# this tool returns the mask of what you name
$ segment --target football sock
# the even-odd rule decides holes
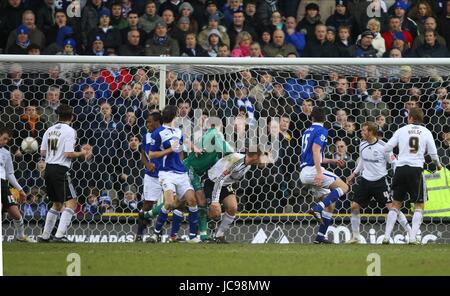
[[[184,217],[182,212],[178,210],[174,210],[173,213],[172,222],[172,226],[170,236],[172,237],[176,237],[178,233],[182,222]]]
[[[42,236],[45,239],[49,239],[55,225],[59,217],[59,212],[55,210],[52,208],[47,212],[46,219]]]
[[[397,220],[398,214],[398,210],[394,208],[390,209],[388,214],[387,217],[385,233],[385,237],[384,238],[385,240],[390,239],[393,228]]]
[[[60,222],[55,235],[56,238],[60,238],[66,235],[67,230],[71,222],[72,218],[74,214],[74,210],[73,210],[70,208],[65,208],[62,214],[61,215]]]
[[[222,217],[222,220],[217,231],[215,235],[215,237],[219,237],[224,236],[225,233],[229,228],[232,222],[234,221],[235,217],[236,216],[232,216],[225,212]]]
[[[207,220],[207,207],[205,206],[199,206],[198,209],[199,221],[198,226],[199,234],[202,235],[207,235],[207,227],[208,229]]]
[[[406,216],[400,210],[397,219],[400,224],[409,235],[411,232],[411,227],[408,222]]]
[[[155,224],[154,231],[157,235],[158,234],[160,233],[163,226],[167,220],[169,210],[168,210],[164,207],[162,207],[157,217],[156,223]]]
[[[421,209],[416,209],[413,216],[412,221],[412,225],[410,235],[410,241],[415,242],[417,234],[420,228],[421,222],[422,224],[423,210]]]
[[[146,230],[147,224],[147,220],[146,220],[140,216],[139,215],[138,222],[137,235],[141,235],[141,237],[144,233],[145,228]]]
[[[351,221],[352,233],[353,237],[359,239],[360,232],[360,228],[361,218],[359,213],[352,213],[351,217]]]
[[[192,207],[188,207],[189,214],[188,218],[189,224],[189,232],[190,230],[189,237],[190,239],[195,238],[197,235],[197,231],[199,220],[199,214],[198,207],[196,206]]]
[[[21,218],[17,220],[15,219],[13,220],[16,231],[16,238],[20,238],[24,237],[24,224],[23,217],[19,217]]]
[[[332,224],[333,219],[332,218],[332,213],[327,212],[323,211],[322,214],[323,223],[319,225],[319,231],[315,240],[322,241],[326,238],[325,237],[328,227]]]
[[[344,193],[342,189],[340,188],[336,188],[331,191],[323,201],[318,203],[313,209],[313,210],[317,212],[321,212],[327,207],[338,200],[340,197],[344,195]]]
[[[147,213],[148,213],[150,217],[156,217],[159,213],[161,209],[164,205],[162,202],[161,204],[159,204],[153,207],[150,211],[146,212]]]

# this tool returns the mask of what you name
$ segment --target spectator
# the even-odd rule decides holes
[[[34,13],[30,10],[26,10],[22,16],[22,26],[28,27],[28,35],[30,42],[39,46],[42,48],[45,47],[46,41],[45,36],[41,30],[36,26],[35,21],[35,17]],[[18,36],[19,30],[12,30],[9,35],[6,45],[6,49],[10,48],[14,44],[15,44]]]
[[[357,43],[351,46],[348,50],[351,57],[362,57],[366,58],[371,57],[373,58],[378,56],[378,50],[373,47],[372,44],[374,37],[373,33],[371,31],[367,30],[361,34],[361,39],[357,41]]]
[[[281,83],[277,82],[273,82],[273,90],[270,92],[266,92],[264,99],[262,102],[262,107],[260,111],[261,117],[280,117],[285,114],[291,116],[292,116],[294,112],[293,107],[294,103],[292,99],[288,97],[288,96]]]
[[[446,48],[447,44],[445,38],[438,34],[436,30],[437,28],[437,22],[435,18],[431,16],[425,19],[424,24],[424,32],[427,31],[434,31],[436,35],[436,40],[439,44],[445,46]],[[414,50],[421,45],[423,45],[425,42],[424,34],[421,34],[415,38],[413,44],[412,49]]]
[[[45,101],[42,105],[40,112],[42,119],[43,123],[44,121],[48,128],[49,127],[53,125],[57,122],[58,122],[58,116],[56,113],[56,109],[59,107],[60,103],[60,92],[59,88],[55,87],[50,87],[47,92],[46,94]]]
[[[155,33],[153,38],[147,40],[145,46],[144,54],[148,56],[179,56],[179,49],[178,42],[173,39],[167,35],[167,24],[161,21],[156,24]]]
[[[138,126],[137,121],[136,113],[131,109],[126,111],[122,117],[122,120],[118,124],[119,137],[122,144],[122,148],[125,152],[129,147],[129,141],[131,144],[131,140],[135,141],[137,139],[131,139],[130,141],[130,137],[141,134],[141,128]]]
[[[250,57],[264,57],[263,53],[262,52],[260,44],[257,42],[253,42],[250,46],[249,51],[250,53]]]
[[[207,52],[209,56],[214,57],[218,56],[219,47],[224,45],[221,34],[217,29],[212,29],[208,34],[208,38],[207,43],[203,45],[203,47]]]
[[[144,173],[143,166],[141,159],[140,144],[141,142],[139,136],[134,135],[130,135],[125,141],[128,145],[125,150],[120,149],[118,154],[119,158],[119,165],[115,167],[117,182],[116,190],[125,191],[131,190],[136,191],[142,192],[142,181],[144,177]]]
[[[139,31],[134,29],[127,32],[127,43],[120,46],[118,51],[119,55],[124,56],[143,56],[144,52],[144,48],[140,45],[140,36],[141,36]],[[133,15],[131,12],[128,16]]]
[[[218,22],[222,25],[226,26],[223,13],[218,8],[217,4],[215,0],[207,0],[205,3],[203,10],[198,9],[197,11],[197,9],[193,12],[197,15],[196,19],[200,22],[199,25],[200,28],[206,27],[211,16],[217,16]],[[203,13],[199,12],[203,11]]]
[[[442,104],[443,100],[447,97],[448,93],[447,88],[443,87],[438,87],[440,88],[437,88],[433,97],[433,108],[435,112],[440,112],[444,109],[442,109]]]
[[[98,189],[94,188],[95,189],[91,190],[91,194],[88,195],[86,199],[86,203],[84,205],[84,213],[86,214],[95,215],[100,214],[98,201],[99,191]]]
[[[96,94],[92,86],[88,85],[84,85],[83,94],[82,98],[76,101],[74,109],[74,114],[77,114],[77,119],[76,124],[81,127],[81,123],[85,121],[93,121],[100,110],[99,107],[99,101],[96,97]]]
[[[175,17],[173,11],[169,9],[165,9],[167,10],[164,10],[162,16],[162,20],[167,26],[167,34],[174,39],[177,37],[175,36],[181,36],[179,30],[175,21]],[[151,36],[155,34],[153,33],[155,32],[151,33]]]
[[[120,206],[122,212],[127,213],[136,213],[139,211],[138,206],[138,202],[136,198],[136,194],[133,192],[129,190],[125,192],[124,199],[121,201]]]
[[[159,10],[159,14],[162,15],[164,11],[168,10],[172,11],[173,14],[175,18],[177,18],[180,10],[180,6],[182,5],[182,1],[178,0],[168,0],[166,1],[160,5]]]
[[[311,123],[310,119],[310,115],[314,106],[313,101],[312,99],[306,99],[302,101],[302,103],[298,117],[300,125],[299,129],[303,131],[304,130],[310,127]]]
[[[440,35],[442,35],[446,42],[448,50],[449,48],[450,50],[450,30],[447,29],[450,28],[450,1],[447,1],[445,8],[445,13],[442,13],[444,14],[440,16],[438,23],[439,23],[438,28]]]
[[[77,45],[76,41],[72,38],[69,38],[64,40],[62,51],[60,51],[56,54],[61,55],[76,55],[76,49]]]
[[[392,58],[402,58],[402,51],[396,48],[391,48],[391,50],[389,52],[389,57]]]
[[[445,164],[446,162],[446,169],[450,170],[450,126],[448,125],[443,127],[443,131],[439,136],[440,141],[437,143],[439,143],[438,148],[438,155],[443,163]]]
[[[226,92],[222,92],[221,96],[216,96],[213,100],[213,105],[217,111],[217,116],[223,120],[227,118],[235,116],[238,114],[238,109],[236,104],[234,100],[230,98],[230,95]]]
[[[141,107],[141,99],[135,91],[133,91],[133,87],[129,84],[122,84],[120,91],[120,95],[116,98],[112,98],[110,101],[110,105],[113,106],[113,110],[115,114],[124,114],[129,111],[137,112]]]
[[[29,105],[25,108],[25,112],[20,118],[21,121],[15,126],[15,131],[16,133],[14,138],[15,140],[15,145],[19,146],[22,140],[28,137],[32,137],[36,139],[40,144],[42,141],[42,137],[45,131],[45,125],[40,116],[38,110],[36,106]]]
[[[450,54],[446,46],[439,44],[436,37],[436,32],[432,30],[428,30],[424,32],[424,37],[425,43],[419,46],[414,50],[412,55],[416,57],[428,58],[430,57],[434,58],[441,57],[449,57]]]
[[[285,35],[283,31],[281,30],[275,30],[273,34],[273,41],[271,44],[264,46],[263,51],[265,56],[272,57],[286,57],[288,54],[293,53],[297,53],[297,51],[294,45],[285,43]]]
[[[269,29],[270,30],[273,32],[276,30],[281,30],[286,31],[285,24],[283,23],[283,19],[280,12],[278,11],[273,11],[272,13],[271,11],[271,16],[270,20]]]
[[[332,26],[328,26],[326,30],[326,41],[330,42],[330,43],[334,44],[336,40],[336,29]]]
[[[29,38],[29,30],[25,25],[21,25],[16,29],[17,37],[15,43],[7,48],[6,53],[9,54],[27,54],[28,50],[29,45],[30,46],[31,42]]]
[[[115,94],[121,89],[122,85],[126,84],[131,82],[133,78],[129,71],[125,68],[120,68],[116,65],[110,65],[112,66],[108,66],[100,72],[100,74],[103,79],[103,80],[108,86],[109,91],[114,95]]]
[[[221,44],[223,45],[219,46],[217,57],[230,57],[230,51],[229,46],[225,45],[227,44]]]
[[[157,11],[156,4],[154,0],[148,0],[145,5],[145,13],[139,18],[138,25],[141,28],[148,34],[153,31],[155,27],[157,22],[161,21],[162,19],[157,13]]]
[[[373,18],[368,21],[367,27],[372,33],[374,37],[372,42],[372,46],[378,51],[377,53],[377,57],[382,57],[385,52],[386,52],[385,41],[380,32],[381,28],[380,22],[376,19]],[[362,35],[358,35],[358,40],[360,40]]]
[[[28,45],[27,51],[28,55],[41,55],[41,52],[42,50],[38,45],[32,44],[31,43],[29,47]]]
[[[332,124],[334,130],[339,130],[343,129],[348,120],[348,116],[346,111],[343,109],[339,109],[336,111],[336,115],[335,120]]]
[[[99,17],[99,12],[104,8],[102,0],[88,0],[88,1],[82,11],[81,18],[81,28],[82,44],[86,45],[90,43],[88,43],[88,34],[97,28]]]
[[[286,25],[285,29],[286,33],[285,40],[287,44],[291,44],[295,46],[298,56],[301,56],[304,48],[306,44],[306,37],[304,33],[302,32],[296,31],[296,21],[294,17],[291,16],[286,18]]]
[[[401,0],[397,0],[393,6],[394,10],[394,14],[392,14],[400,19],[400,21],[402,30],[404,30],[410,32],[413,38],[414,38],[419,35],[420,35],[418,31],[418,24],[412,19],[406,15],[407,11],[408,11],[410,6],[411,6],[411,0],[409,3],[405,3],[405,2]]]
[[[387,123],[386,118],[385,116],[380,114],[376,117],[376,121],[375,121],[378,127],[378,136],[379,134],[384,141],[385,141],[389,140],[392,136],[393,135],[392,128],[391,130],[392,125]]]
[[[375,121],[376,117],[380,115],[383,115],[389,124],[391,122],[390,113],[387,103],[383,102],[382,94],[380,89],[372,89],[369,91],[370,95],[365,99],[365,102],[358,103],[358,109],[361,110],[360,116],[358,118],[359,123],[363,123],[366,121]]]
[[[234,17],[234,13],[237,12],[241,12],[245,19],[245,16],[243,12],[243,7],[242,0],[230,0],[225,4],[222,9],[224,16],[224,20],[227,26],[229,26],[232,24]],[[234,40],[234,39],[235,38],[231,39]]]
[[[127,20],[123,17],[122,12],[122,4],[118,2],[116,2],[111,5],[111,19],[110,23],[112,27],[118,30],[122,30],[128,26]],[[137,19],[137,15],[136,13],[136,17]]]
[[[33,80],[29,79],[24,75],[22,66],[17,63],[13,63],[10,67],[6,78],[2,79],[0,85],[0,102],[5,102],[9,99],[9,95],[13,90],[18,89],[25,95],[26,104],[31,103],[33,96],[32,94],[34,90],[33,87]]]
[[[17,29],[22,23],[22,17],[24,10],[24,3],[20,0],[8,0],[5,4],[0,11],[0,24],[1,22],[0,31],[0,50],[8,47],[6,42],[11,31]]]
[[[63,47],[63,41],[68,38],[77,38],[74,33],[74,31],[72,27],[68,25],[68,19],[66,13],[62,10],[56,10],[54,13],[54,24],[46,30],[44,31],[46,36],[46,40],[47,52],[52,52]]]
[[[260,21],[257,14],[256,13],[257,4],[257,0],[250,0],[244,2],[244,10],[246,22],[250,24],[253,28],[257,28],[260,27]]]
[[[97,35],[94,40],[93,39],[92,46],[84,53],[87,55],[104,56],[107,54],[105,49],[104,44],[102,37],[103,36]],[[120,54],[120,47],[119,49],[119,56]]]
[[[353,36],[352,37],[352,41],[356,37],[359,30],[356,23],[354,16],[349,13],[348,8],[348,0],[336,0],[335,12],[326,21],[326,26],[332,26],[337,30],[340,26],[344,25],[348,27]]]
[[[101,36],[102,40],[103,40],[105,49],[112,49],[117,50],[122,42],[121,34],[119,30],[112,27],[110,23],[110,18],[111,14],[108,8],[103,8],[97,13],[99,19],[98,23],[98,27],[93,29],[89,33],[88,38],[84,44],[85,47],[92,43],[96,38],[96,36]]]
[[[179,10],[179,18],[184,17],[188,18],[190,22],[189,23],[189,31],[195,33],[196,35],[199,31],[199,26],[196,20],[193,15],[194,11],[194,9],[190,2],[184,2],[180,5]]]
[[[243,83],[238,82],[235,86],[235,98],[237,106],[240,111],[242,107],[243,108],[249,120],[254,120],[257,118],[255,106],[255,102],[254,98],[248,96],[249,91],[245,86]]]
[[[144,30],[140,28],[139,23],[139,16],[137,12],[133,10],[128,13],[127,20],[127,26],[124,28],[120,30],[121,37],[122,43],[123,44],[125,40],[128,40],[128,32],[137,30],[139,33],[140,38],[139,41],[139,45],[143,46],[148,38],[148,34]]]
[[[305,14],[303,18],[297,25],[296,30],[297,32],[301,32],[305,34],[307,39],[307,43],[314,39],[315,35],[316,26],[321,23],[321,17],[319,13],[319,7],[316,3],[312,2],[313,3],[308,3],[305,8]]]
[[[47,73],[43,73],[42,79],[36,79],[35,82],[39,87],[39,94],[45,94],[51,86],[60,88],[60,98],[64,100],[69,101],[73,98],[73,94],[71,91],[69,83],[65,79],[61,78],[61,73],[59,64],[55,64],[50,66]],[[41,96],[35,96],[36,99],[41,100]]]
[[[101,214],[108,213],[113,213],[114,211],[114,209],[112,199],[107,193],[106,191],[103,191],[100,196],[98,200],[99,200],[99,211]]]
[[[198,35],[198,40],[200,44],[205,44],[210,35],[208,35],[212,32],[216,33],[215,29],[218,32],[220,37],[224,44],[230,45],[230,39],[227,33],[227,29],[223,26],[219,25],[219,21],[220,19],[218,15],[210,15],[207,27],[202,29],[202,30]]]
[[[315,38],[308,40],[307,44],[304,51],[304,57],[335,57],[339,56],[339,52],[337,47],[335,44],[331,43],[326,40],[326,26],[322,24],[317,24],[315,31]]]
[[[103,77],[100,75],[101,69],[96,66],[91,67],[93,68],[89,68],[88,77],[86,78],[82,78],[80,82],[74,85],[74,92],[76,98],[81,98],[83,94],[82,91],[86,85],[92,86],[96,93],[96,98],[101,98],[106,100],[111,97],[111,93],[108,85],[105,81]]]
[[[178,43],[180,48],[185,47],[185,42],[186,36],[188,33],[192,33],[189,28],[190,26],[190,19],[187,17],[180,17],[180,18],[177,23],[177,30],[175,31],[170,34],[173,39],[177,40]]]
[[[197,45],[197,41],[195,33],[189,33],[186,35],[185,42],[185,47],[181,49],[181,56],[201,57],[205,57],[209,56],[207,52],[198,44]]]
[[[402,29],[401,26],[401,21],[399,17],[393,16],[389,18],[389,27],[388,31],[382,33],[382,36],[385,41],[385,47],[388,52],[393,46],[395,40],[401,40],[408,44],[409,48],[410,47],[412,46],[413,38],[410,32]]]
[[[368,86],[366,78],[358,78],[356,87],[354,95],[355,95],[355,100],[358,102],[364,102],[369,96],[368,90]]]
[[[239,32],[246,31],[253,37],[251,38],[255,40],[257,36],[255,29],[248,24],[245,23],[245,16],[243,11],[241,10],[237,10],[233,12],[233,14],[232,23],[228,26],[227,32],[229,36],[230,42],[230,48],[235,48],[236,38],[239,33]],[[235,1],[241,1],[239,0],[232,0]]]
[[[404,109],[402,109],[399,113],[399,115],[394,118],[394,122],[396,129],[400,128],[407,124],[407,120],[409,112],[412,109],[418,107],[418,103],[419,99],[418,98],[414,96],[415,97],[410,97],[410,99],[404,103]]]
[[[48,32],[50,28],[54,25],[55,22],[53,17],[54,15],[54,0],[44,0],[43,3],[36,12],[36,23],[37,27],[41,29],[44,32]]]
[[[416,22],[417,26],[418,34],[424,34],[424,23],[427,18],[434,15],[434,14],[430,5],[426,0],[420,0],[415,3],[411,9],[408,14],[411,18],[412,20]],[[413,37],[417,37],[415,36],[413,35]]]
[[[314,91],[314,88],[317,82],[310,78],[309,73],[309,69],[306,67],[301,67],[296,73],[297,77],[288,79],[284,85],[284,88],[289,98],[290,98],[294,101],[296,105],[301,105],[302,100],[307,98],[311,98]]]
[[[250,52],[249,49],[250,45],[252,42],[252,37],[249,33],[245,31],[242,31],[236,36],[235,47],[231,52],[231,56],[234,57],[246,57],[250,56]]]
[[[5,102],[0,116],[1,122],[7,126],[12,130],[14,129],[16,123],[20,121],[20,115],[24,114],[24,110],[25,106],[23,93],[18,89],[11,91],[9,100]]]

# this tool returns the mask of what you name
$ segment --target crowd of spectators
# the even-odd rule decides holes
[[[114,55],[138,55],[235,56],[240,57],[287,56],[291,57],[352,56],[358,57],[447,56],[450,34],[445,32],[445,20],[450,21],[450,1],[376,1],[382,7],[380,17],[370,18],[363,14],[370,3],[366,1],[287,1],[263,0],[251,1],[230,0],[228,4],[223,1],[110,1],[92,0],[82,1],[81,17],[66,15],[67,1],[31,1],[7,0],[0,12],[0,46],[6,53]],[[346,168],[329,168],[345,178],[349,176],[357,161],[360,138],[360,125],[368,119],[378,123],[380,139],[388,140],[395,130],[405,124],[409,110],[417,105],[425,109],[427,126],[433,131],[442,161],[448,168],[450,161],[450,114],[449,77],[430,68],[428,73],[414,73],[410,66],[392,67],[392,73],[358,72],[348,75],[334,71],[315,73],[305,66],[292,71],[276,70],[244,69],[240,72],[197,75],[184,72],[167,71],[165,88],[167,103],[178,106],[180,118],[193,124],[193,109],[200,108],[206,114],[225,120],[233,116],[235,136],[238,140],[250,125],[262,117],[278,117],[279,121],[269,122],[268,132],[280,140],[281,149],[275,165],[264,169],[252,170],[252,177],[241,184],[243,210],[262,212],[284,212],[289,205],[294,212],[303,212],[304,194],[300,190],[298,166],[302,131],[309,126],[309,115],[314,105],[324,107],[327,115],[327,126],[330,130],[329,156],[346,160]],[[159,106],[159,70],[150,66],[84,65],[79,68],[65,64],[48,66],[47,71],[38,71],[18,63],[9,65],[0,79],[0,122],[15,131],[10,150],[14,155],[19,181],[26,186],[31,197],[23,206],[29,214],[40,215],[45,212],[42,206],[44,192],[37,190],[44,187],[42,175],[45,165],[37,153],[25,153],[20,147],[22,140],[29,136],[41,141],[45,129],[58,121],[54,110],[63,102],[73,105],[76,115],[73,125],[78,133],[79,148],[92,151],[90,159],[73,162],[73,183],[80,194],[78,215],[93,215],[111,212],[137,212],[140,206],[143,172],[139,148],[147,114]]]
[[[139,56],[264,57],[448,57],[450,45],[450,2],[443,0],[235,0],[76,0],[77,6],[70,0],[2,0],[0,11],[0,53],[15,54],[104,55]]]

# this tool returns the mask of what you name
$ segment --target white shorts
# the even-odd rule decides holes
[[[143,199],[146,201],[156,201],[160,199],[162,195],[162,188],[159,181],[159,178],[149,176],[145,174],[143,182],[144,182],[143,195]]]
[[[300,179],[303,185],[309,187],[312,194],[316,199],[322,196],[327,195],[331,192],[329,187],[338,177],[333,173],[322,168],[321,168],[324,175],[324,179],[322,185],[322,186],[314,186],[314,180],[316,176],[316,170],[314,166],[306,166],[301,170],[300,175]]]
[[[185,194],[189,190],[194,190],[190,182],[189,178],[188,173],[179,173],[163,171],[159,171],[159,181],[162,187],[163,191],[167,191],[170,190],[174,192],[179,200],[183,199]]]

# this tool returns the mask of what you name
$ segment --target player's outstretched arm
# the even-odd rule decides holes
[[[178,141],[174,141],[170,147],[164,150],[160,151],[150,151],[148,155],[150,160],[153,159],[155,159],[163,157],[173,152],[177,152],[179,149],[180,144]]]
[[[358,162],[357,166],[351,174],[347,179],[347,184],[352,186],[354,178],[360,173],[363,168],[363,160],[361,157]]]

